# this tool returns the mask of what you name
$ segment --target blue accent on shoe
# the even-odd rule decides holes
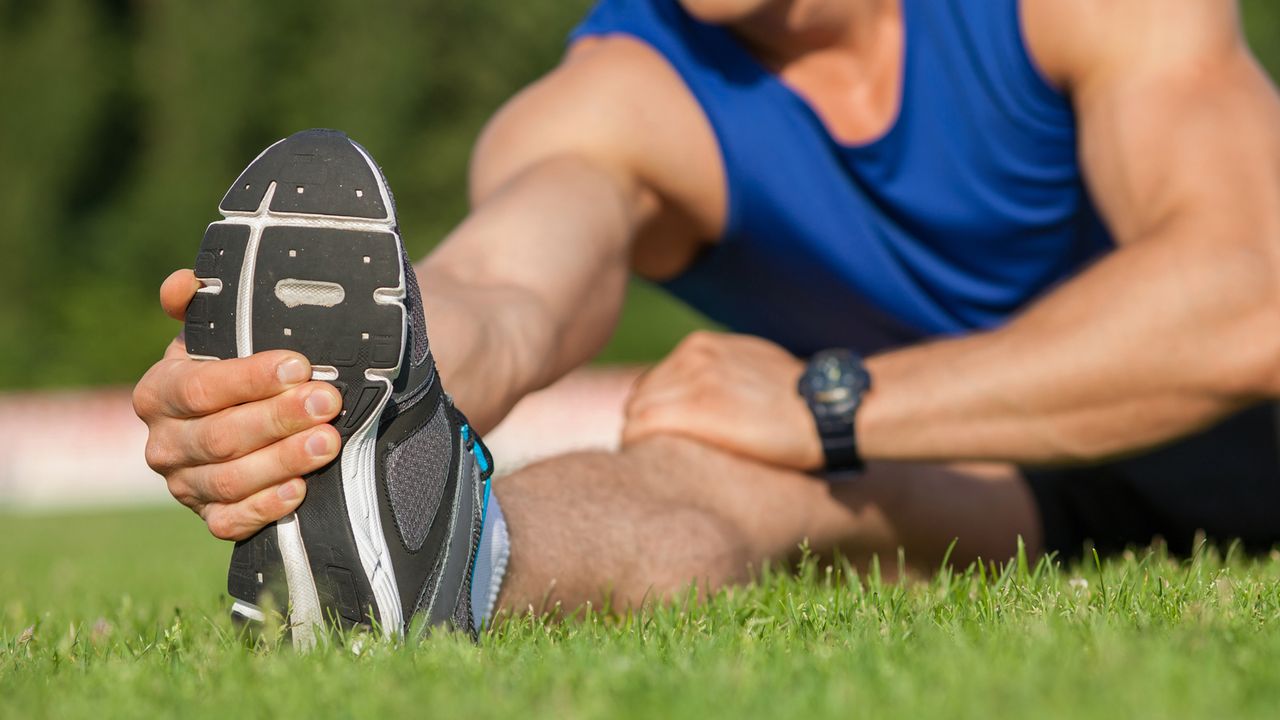
[[[479,537],[483,538],[486,526],[492,486],[492,478],[484,477],[485,489],[482,504],[482,514]],[[490,467],[485,451],[477,438],[471,447],[471,451],[476,461],[482,475],[488,475]],[[461,441],[465,447],[471,439],[471,430],[468,424],[463,423],[460,428]],[[480,549],[480,543],[478,542],[473,554],[471,576],[471,581],[474,585],[475,567],[475,561]]]

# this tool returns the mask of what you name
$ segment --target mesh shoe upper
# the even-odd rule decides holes
[[[391,505],[399,534],[408,549],[418,553],[427,537],[431,518],[435,517],[447,482],[453,445],[445,407],[441,404],[429,422],[403,442],[392,447],[388,455],[387,482]]]

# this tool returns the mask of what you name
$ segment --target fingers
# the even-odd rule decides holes
[[[181,269],[170,274],[162,284],[160,292],[160,299],[161,305],[167,315],[176,320],[181,321],[185,319],[185,312],[188,305],[201,285],[200,281],[196,279],[194,272],[188,269]]]
[[[263,527],[284,517],[298,508],[306,493],[306,485],[301,479],[293,478],[282,484],[264,489],[241,501],[229,504],[213,503],[205,506],[200,513],[211,533],[220,540],[246,540]]]
[[[268,351],[245,358],[199,362],[188,358],[181,335],[166,347],[165,358],[152,367],[134,390],[134,410],[149,426],[147,462],[167,479],[172,495],[199,512],[215,537],[233,540],[247,539],[258,530],[294,511],[307,493],[302,477],[331,463],[341,449],[337,431],[326,423],[340,411],[341,399],[336,389],[326,383],[310,382],[311,366],[301,354],[285,351]],[[179,321],[201,284],[190,269],[173,272],[161,285],[160,300],[165,313]]]
[[[637,378],[624,407],[624,416],[628,426],[651,414],[654,410],[664,406],[684,406],[694,401],[701,390],[697,378],[698,366],[690,367],[690,363],[676,355],[666,359]]]
[[[652,382],[637,386],[628,400],[624,414],[629,418],[641,415],[654,407],[675,404],[683,404],[695,401],[700,390],[699,386],[682,378],[674,378],[667,382],[656,376]]]
[[[301,354],[282,350],[265,351],[246,358],[236,358],[214,361],[198,361],[182,359],[163,360],[151,369],[135,390],[135,407],[144,421],[151,417],[189,418],[206,416],[234,406],[276,396],[309,380],[311,373],[310,365]]]
[[[659,366],[639,378],[626,404],[621,441],[624,448],[654,436],[668,434],[691,434],[690,429],[698,425],[698,417],[704,408],[696,401],[699,390],[698,386],[681,377],[668,366]]]
[[[621,443],[624,448],[655,436],[677,434],[700,438],[700,433],[696,432],[698,425],[696,414],[698,408],[677,403],[653,405],[628,415],[622,431]]]
[[[185,465],[195,465],[225,462],[236,459],[332,419],[341,408],[341,398],[336,389],[324,382],[312,382],[272,398],[233,407],[210,416],[183,422],[178,440]]]
[[[181,503],[195,507],[210,503],[235,503],[294,478],[304,476],[325,466],[337,457],[340,447],[340,439],[336,430],[327,424],[287,438],[239,458],[226,462],[193,466],[172,472],[168,477],[170,491]]]

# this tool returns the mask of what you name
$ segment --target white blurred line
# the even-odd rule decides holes
[[[148,505],[172,502],[163,479],[148,468],[143,457],[147,429],[134,413],[127,387],[96,390],[0,394],[0,511],[34,511]],[[506,421],[485,438],[502,473],[544,458],[576,450],[616,448],[621,429],[621,408],[639,369],[584,369],[520,403]]]

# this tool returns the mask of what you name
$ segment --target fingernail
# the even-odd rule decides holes
[[[315,418],[325,418],[332,414],[336,407],[336,402],[331,392],[324,390],[315,390],[308,396],[304,402],[305,411],[311,416]]]
[[[308,454],[314,457],[325,457],[332,453],[332,441],[327,432],[315,432],[305,441],[305,447]]]
[[[282,384],[294,384],[306,381],[310,376],[311,371],[309,366],[302,361],[296,358],[290,358],[279,365],[277,371],[278,378]]]
[[[286,501],[290,501],[296,499],[300,494],[301,490],[300,486],[302,482],[294,480],[284,483],[277,487],[277,494],[280,499]]]

